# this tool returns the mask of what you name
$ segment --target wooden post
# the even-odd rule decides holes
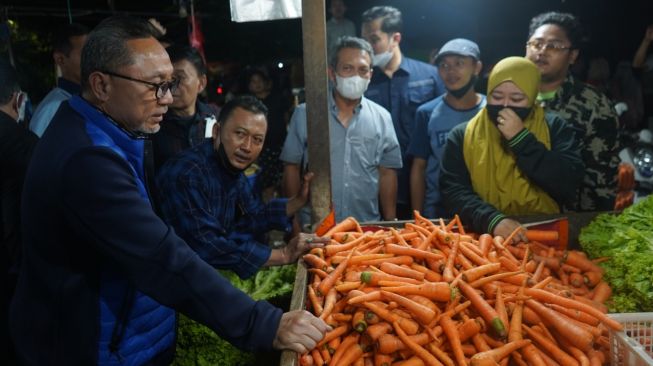
[[[330,161],[328,92],[325,7],[325,0],[302,0],[302,9],[303,54],[305,81],[306,109],[307,117],[307,133],[309,164],[309,171],[316,173],[311,185],[312,224],[317,224],[329,214],[331,199]]]
[[[327,216],[330,210],[331,196],[329,125],[327,63],[325,9],[325,0],[302,0],[302,21],[304,70],[307,122],[307,135],[309,162],[309,170],[315,174],[311,184],[312,225],[318,223]],[[304,309],[307,272],[301,261],[298,265],[297,274],[290,309]],[[298,354],[291,351],[283,351],[281,355],[280,366],[294,366],[298,364]]]

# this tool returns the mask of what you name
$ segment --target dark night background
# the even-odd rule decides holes
[[[582,53],[585,60],[593,56],[605,56],[613,66],[620,60],[631,59],[643,36],[647,25],[653,22],[653,1],[558,0],[346,0],[348,7],[347,15],[360,28],[360,13],[373,5],[393,5],[404,13],[402,49],[405,54],[426,61],[430,51],[453,37],[467,37],[479,43],[485,65],[490,65],[508,55],[523,55],[530,17],[542,12],[553,10],[570,12],[578,16],[585,27],[589,37],[589,43]],[[302,55],[301,19],[246,23],[231,23],[229,0],[195,0],[195,10],[201,15],[207,60],[215,65],[213,69],[214,87],[219,83],[228,87],[235,81],[240,70],[247,65],[269,65],[279,81],[279,72],[286,78],[291,71],[288,66],[300,60]],[[53,65],[49,47],[49,36],[59,26],[68,22],[67,0],[3,0],[0,9],[18,28],[12,39],[13,50],[19,71],[24,75],[23,87],[37,101],[50,89],[54,81]],[[187,21],[179,17],[179,0],[69,0],[73,20],[91,27],[103,18],[114,13],[128,13],[145,17],[156,17],[168,30],[168,37],[178,43],[187,43]],[[285,71],[274,70],[279,62],[284,62]],[[0,52],[6,54],[6,45],[1,45]]]

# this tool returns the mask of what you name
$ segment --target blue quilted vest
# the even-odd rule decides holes
[[[121,275],[106,267],[102,272],[99,299],[100,316],[99,320],[98,355],[98,365],[144,365],[155,356],[172,346],[175,339],[175,312],[136,290]],[[73,96],[69,101],[70,106],[86,119],[86,131],[95,146],[103,146],[111,149],[129,163],[137,183],[142,200],[150,201],[145,182],[145,174],[143,166],[144,150],[144,140],[121,128],[102,113],[78,96]]]

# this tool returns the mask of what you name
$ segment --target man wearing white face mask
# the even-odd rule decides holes
[[[409,58],[402,54],[400,46],[402,35],[402,14],[398,9],[388,6],[378,6],[369,9],[362,14],[362,35],[372,46],[374,50],[373,61],[374,73],[365,96],[384,107],[390,112],[401,150],[404,168],[398,172],[398,186],[397,213],[400,218],[405,219],[412,218],[410,206],[409,184],[410,162],[406,153],[413,128],[416,109],[422,104],[437,97],[445,92],[444,85],[438,74],[437,68],[429,64]]]
[[[372,49],[369,43],[362,39],[353,37],[341,37],[337,43],[331,56],[328,74],[334,87],[329,94],[329,121],[332,197],[337,221],[352,216],[361,221],[392,220],[396,218],[397,179],[395,169],[401,168],[402,164],[399,146],[389,113],[382,107],[363,96],[371,79],[371,61]],[[298,193],[301,185],[302,170],[308,170],[306,105],[302,104],[295,108],[280,159],[285,162],[283,183],[285,195],[292,196]],[[379,198],[381,207],[379,212]]]

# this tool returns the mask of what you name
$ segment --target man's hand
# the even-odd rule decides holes
[[[286,260],[285,264],[295,263],[300,256],[314,248],[320,248],[327,244],[331,239],[324,237],[318,237],[313,234],[300,233],[299,235],[290,240],[286,247],[283,248],[284,256]]]
[[[508,108],[504,108],[499,112],[499,116],[497,118],[498,125],[497,126],[503,137],[507,140],[511,139],[524,128],[524,123],[520,118],[512,109]]]
[[[291,350],[301,354],[305,353],[314,348],[317,344],[331,328],[322,320],[316,317],[307,311],[303,310],[295,310],[283,314],[273,343],[274,348],[280,350]]]
[[[492,234],[495,236],[500,236],[506,238],[515,230],[520,227],[523,228],[513,238],[511,243],[505,243],[508,244],[516,244],[520,242],[528,242],[525,232],[525,228],[522,227],[520,223],[514,220],[506,218],[501,220],[494,229]]]
[[[315,173],[309,172],[304,175],[302,184],[300,189],[298,193],[294,196],[288,200],[286,211],[287,216],[290,217],[294,215],[298,211],[308,202],[309,198],[310,187],[310,183],[314,176]]]

